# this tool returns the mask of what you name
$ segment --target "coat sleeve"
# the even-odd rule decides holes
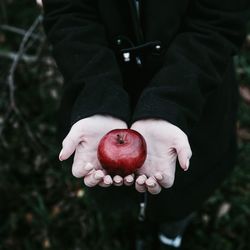
[[[110,115],[128,122],[130,118],[129,98],[127,93],[123,87],[122,77],[114,53],[108,46],[108,42],[104,27],[100,21],[96,5],[96,1],[90,0],[43,0],[44,14],[43,26],[49,42],[52,46],[52,53],[60,72],[63,76],[67,91],[73,90],[78,93],[73,107],[72,114],[71,125],[83,118],[96,114],[105,114]],[[71,93],[63,93],[66,95]]]
[[[132,121],[148,118],[157,118],[164,119],[181,128],[186,134],[190,134],[190,132],[201,116],[206,99],[222,83],[223,75],[226,70],[229,63],[232,63],[232,56],[236,54],[243,42],[246,34],[246,25],[249,14],[249,0],[194,0],[190,2],[190,6],[183,22],[183,27],[170,43],[164,55],[164,64],[154,76],[149,84],[142,93],[133,114]]]

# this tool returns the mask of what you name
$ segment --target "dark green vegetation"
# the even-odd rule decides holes
[[[106,230],[102,222],[103,218],[91,210],[85,195],[82,181],[74,179],[71,175],[70,168],[61,166],[57,159],[58,147],[57,149],[55,113],[59,103],[62,80],[54,64],[40,24],[35,28],[24,47],[24,56],[18,61],[17,68],[13,63],[18,52],[23,36],[9,30],[3,24],[16,27],[27,31],[40,13],[34,2],[26,0],[19,1],[0,0],[0,156],[0,249],[23,249],[28,250],[49,249],[74,250],[81,249],[126,249],[126,245],[116,236],[115,232],[121,232],[122,237],[126,239],[126,234],[122,227],[125,223],[118,217],[110,219],[113,229]],[[186,237],[185,249],[200,250],[250,250],[250,244],[250,139],[250,36],[245,44],[240,55],[236,59],[236,63],[242,98],[240,103],[238,128],[239,142],[239,154],[237,166],[221,187],[206,203],[198,213]],[[12,66],[13,72],[9,72]]]

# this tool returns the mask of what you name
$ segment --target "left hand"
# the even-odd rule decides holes
[[[174,182],[177,156],[181,167],[185,172],[189,166],[189,161],[192,155],[192,152],[186,134],[178,127],[164,120],[156,119],[146,119],[144,120],[136,121],[130,128],[137,131],[145,138],[147,145],[147,157],[142,167],[137,171],[138,177],[136,181],[136,190],[140,192],[144,192],[147,190],[153,194],[159,194],[162,188],[170,188]]]

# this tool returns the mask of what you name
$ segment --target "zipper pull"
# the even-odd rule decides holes
[[[124,62],[130,62],[131,58],[130,57],[130,52],[124,52],[123,55]]]

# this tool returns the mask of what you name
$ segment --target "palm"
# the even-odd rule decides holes
[[[157,143],[157,144],[154,142],[158,142],[157,138],[150,138],[150,136],[146,136],[145,140],[146,139],[148,147],[148,151],[147,158],[145,162],[141,168],[139,169],[137,173],[142,175],[143,173],[147,176],[154,176],[155,174],[160,172],[172,176],[175,174],[175,169],[177,156],[176,151],[171,145],[167,145],[162,143]]]
[[[63,142],[63,147],[59,157],[61,161],[62,160],[67,160],[75,151],[74,159],[72,167],[72,172],[74,176],[79,178],[84,177],[85,184],[93,186],[100,182],[104,177],[104,182],[111,184],[111,180],[110,182],[111,177],[103,170],[98,160],[97,155],[97,150],[99,142],[103,136],[111,130],[121,128],[119,129],[127,128],[126,123],[118,119],[107,116],[100,115],[96,115],[91,117],[83,119],[74,124],[71,129],[69,133],[66,137]],[[119,177],[118,183],[121,179]],[[105,183],[101,184],[106,185]]]
[[[102,120],[102,121],[95,122],[87,120],[81,126],[82,129],[79,132],[81,139],[80,143],[77,145],[74,158],[74,162],[78,162],[83,165],[89,162],[93,165],[96,170],[101,169],[102,171],[102,168],[98,160],[97,155],[97,149],[99,142],[103,136],[111,130],[116,129],[118,125],[121,128],[126,128],[126,124],[117,124],[117,125],[112,122]]]
[[[152,119],[142,120],[134,123],[131,128],[137,131],[143,135],[146,141],[147,145],[147,157],[145,162],[141,168],[136,172],[139,176],[137,180],[137,191],[146,191],[144,184],[145,182],[148,188],[151,193],[159,193],[161,189],[156,180],[159,181],[159,184],[164,187],[171,187],[174,181],[177,156],[179,159],[180,165],[185,171],[187,168],[187,162],[190,158],[192,153],[189,145],[187,137],[184,132],[177,127],[163,120]]]
[[[147,157],[145,162],[142,167],[138,170],[138,174],[144,174],[149,177],[155,175],[155,173],[160,172],[167,174],[165,175],[173,176],[175,173],[175,167],[176,163],[177,155],[174,145],[174,140],[172,139],[173,135],[171,135],[171,131],[164,131],[164,129],[158,129],[154,126],[147,128],[145,126],[141,127],[135,127],[144,137],[147,143]]]

